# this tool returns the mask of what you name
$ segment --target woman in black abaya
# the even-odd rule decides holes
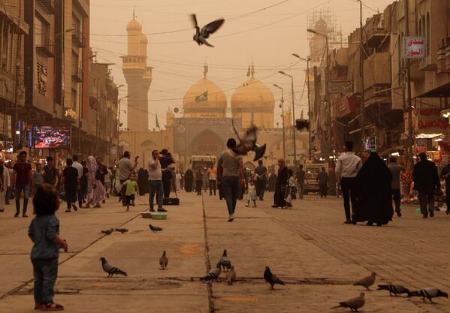
[[[184,178],[184,187],[186,192],[192,192],[193,186],[194,175],[192,170],[189,167],[185,173]]]
[[[355,209],[353,215],[353,223],[367,221],[367,225],[377,224],[379,226],[387,224],[388,222],[392,220],[393,212],[391,189],[391,183],[392,177],[388,168],[381,158],[373,151],[360,170],[355,181],[357,199]]]

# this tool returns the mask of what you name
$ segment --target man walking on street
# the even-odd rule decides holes
[[[414,185],[414,189],[418,191],[419,195],[419,199],[421,211],[423,218],[434,217],[434,194],[436,191],[440,191],[440,182],[436,165],[431,161],[427,160],[427,157],[425,153],[419,154],[420,161],[414,166],[413,175]]]
[[[391,188],[393,201],[394,201],[395,210],[398,217],[402,217],[400,205],[401,207],[401,203],[400,182],[400,174],[403,169],[397,162],[397,160],[394,156],[390,158],[390,163],[388,166],[392,176]]]
[[[163,207],[163,196],[164,192],[163,190],[162,175],[162,170],[158,150],[153,150],[148,164],[149,180],[149,201],[150,211],[154,213],[154,199],[156,194],[156,199],[158,207],[158,212],[167,212]]]
[[[208,170],[209,188],[209,192],[211,197],[214,193],[214,196],[216,196],[217,184],[217,170],[214,164],[212,164],[210,168]]]
[[[79,159],[77,155],[74,155],[72,161],[73,159],[73,162],[72,167],[73,167],[77,170],[77,174],[78,182],[80,182],[83,175],[83,167],[81,163],[79,163]],[[82,194],[80,190],[80,184],[78,184],[77,189],[77,195],[78,203],[80,208],[82,207],[83,201]]]
[[[217,167],[218,171],[218,179],[222,189],[227,206],[229,215],[228,222],[232,222],[234,219],[234,215],[236,207],[237,200],[239,196],[240,192],[240,178],[243,177],[242,168],[242,158],[233,151],[236,149],[236,142],[234,138],[229,138],[227,142],[227,149],[219,158]]]
[[[258,165],[255,170],[256,178],[256,195],[259,199],[259,200],[263,201],[267,182],[267,168],[263,165],[263,161],[259,159],[258,164]]]
[[[16,213],[14,217],[18,217],[20,213],[20,199],[22,191],[24,199],[23,202],[23,207],[22,216],[27,218],[27,208],[29,195],[31,186],[32,176],[32,169],[31,164],[27,163],[27,154],[25,151],[21,151],[18,156],[18,159],[13,168],[15,175],[15,193],[16,209]]]
[[[298,190],[299,198],[302,199],[303,199],[304,187],[305,178],[305,174],[306,174],[303,168],[303,165],[300,165],[299,169],[296,174],[297,178]]]
[[[346,219],[345,224],[352,224],[351,218],[350,201],[351,200],[352,209],[354,207],[356,198],[354,186],[356,177],[360,168],[361,168],[362,164],[361,158],[355,155],[353,151],[353,142],[345,142],[345,152],[340,155],[337,161],[336,168],[336,175],[341,184],[342,191],[343,195],[345,214]]]
[[[50,156],[46,158],[47,164],[48,165],[44,166],[44,176],[43,174],[44,179],[44,183],[50,184],[54,187],[58,186],[59,178],[59,174],[58,170],[55,166],[54,159]]]
[[[121,187],[120,201],[121,199],[124,204],[125,200],[125,196],[122,192],[122,186],[124,182],[128,179],[132,171],[136,168],[138,164],[138,160],[139,156],[135,156],[135,164],[133,165],[130,159],[130,152],[126,150],[123,154],[123,157],[119,160],[118,165],[118,174]]]

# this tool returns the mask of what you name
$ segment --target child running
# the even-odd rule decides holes
[[[253,203],[253,207],[256,207],[256,188],[253,179],[250,179],[248,183],[247,191],[246,196],[247,204],[244,206],[249,207],[251,200]]]
[[[59,221],[55,214],[59,207],[60,203],[56,189],[52,186],[48,184],[43,184],[37,188],[33,200],[34,212],[36,216],[32,221],[29,227],[28,235],[34,244],[31,251],[31,260],[33,265],[35,310],[48,311],[61,311],[65,309],[62,305],[54,303],[53,299],[54,293],[54,286],[57,278],[59,250],[61,247],[67,253],[68,247],[66,241],[59,236]]]
[[[125,194],[125,198],[127,209],[128,212],[129,210],[130,205],[134,206],[135,196],[138,190],[138,186],[136,180],[136,173],[132,172],[129,177],[129,179],[124,182]]]

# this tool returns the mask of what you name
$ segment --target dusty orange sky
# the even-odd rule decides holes
[[[290,94],[290,81],[276,72],[289,66],[293,66],[287,71],[295,76],[295,88],[296,112],[307,111],[306,92],[303,92],[306,64],[297,62],[290,54],[294,52],[304,56],[308,56],[307,27],[307,18],[313,11],[328,10],[335,14],[338,27],[342,29],[344,39],[359,23],[359,3],[354,0],[318,0],[312,1],[296,0],[196,0],[91,0],[91,46],[98,56],[96,61],[116,63],[112,67],[115,80],[118,84],[126,83],[122,74],[120,56],[126,54],[126,25],[131,18],[134,7],[138,19],[143,25],[143,32],[148,34],[149,44],[148,53],[150,66],[154,67],[152,84],[149,93],[149,114],[150,128],[155,127],[155,114],[158,114],[159,122],[163,127],[167,110],[182,106],[182,97],[189,87],[202,77],[203,65],[206,60],[209,66],[209,77],[228,95],[228,102],[234,89],[246,79],[247,66],[253,62],[256,70],[255,77],[261,80],[272,89],[277,100],[280,96],[278,90],[272,87],[273,82],[285,87],[285,93]],[[184,30],[191,27],[188,17],[189,13],[196,13],[200,24],[204,24],[218,17],[225,17],[226,23],[210,40],[216,48],[198,47],[192,40],[193,30]],[[393,0],[365,0],[364,19],[376,13],[378,9],[382,11]],[[163,34],[154,34],[182,29],[183,31]],[[121,96],[126,95],[126,90],[122,87]]]

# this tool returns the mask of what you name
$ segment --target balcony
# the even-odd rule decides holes
[[[48,40],[43,40],[40,42],[36,43],[36,52],[41,54],[49,58],[54,57],[54,51],[55,45]]]
[[[383,18],[383,14],[378,14],[369,19],[364,27],[364,43],[371,48],[375,48],[379,46],[382,42],[388,35],[388,33],[384,27]]]
[[[440,73],[446,73],[450,72],[450,38],[447,38],[442,40],[442,42],[441,46],[437,52],[437,72]]]
[[[55,0],[40,0],[38,1],[47,12],[47,13],[52,14],[56,13],[55,12]]]
[[[76,82],[77,82],[81,83],[83,80],[83,73],[82,68],[73,68],[72,71],[72,79]]]

